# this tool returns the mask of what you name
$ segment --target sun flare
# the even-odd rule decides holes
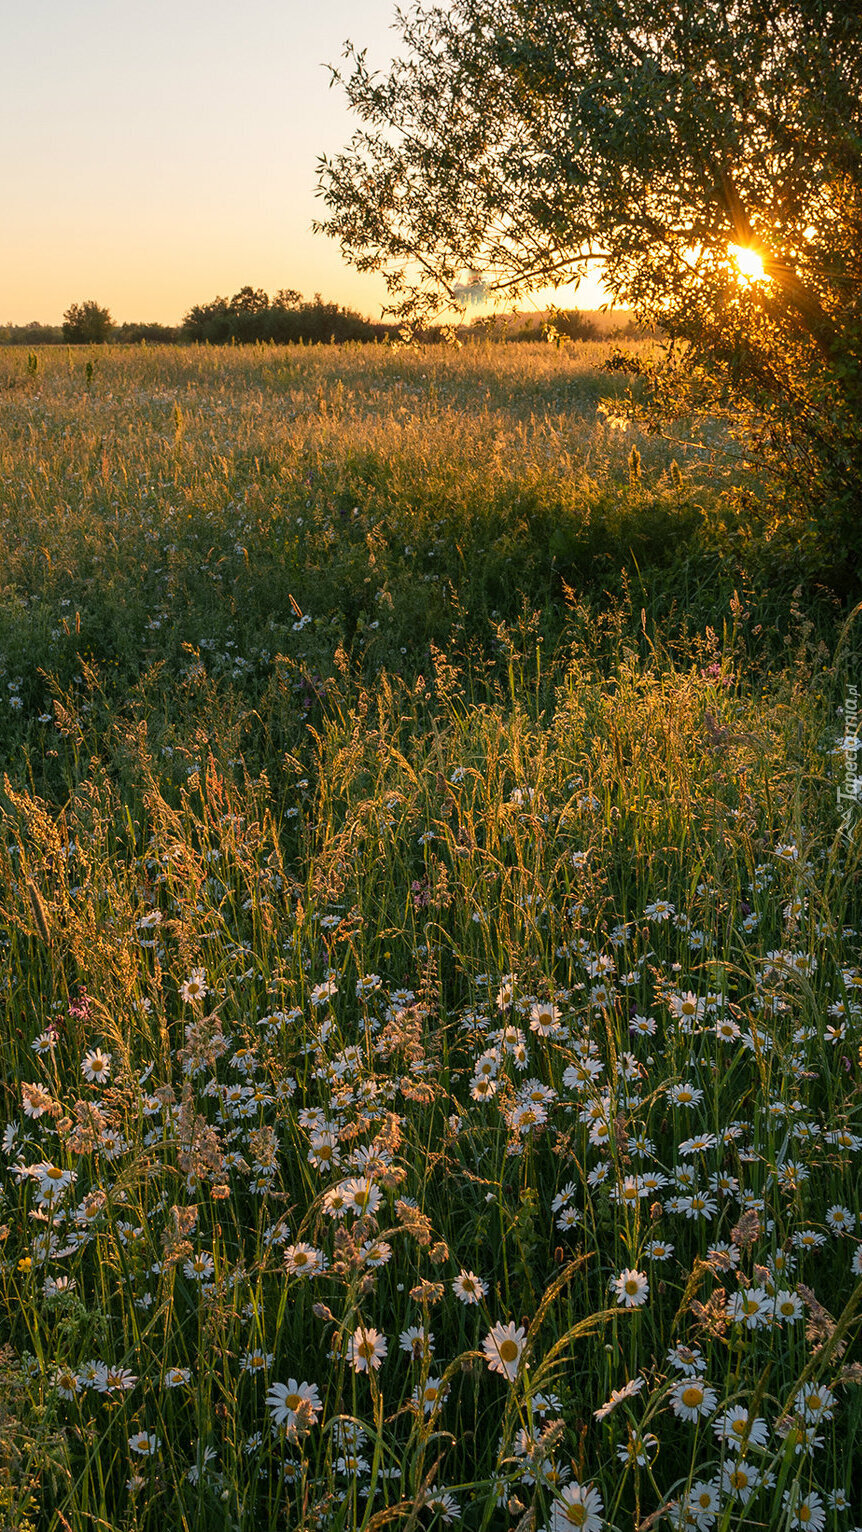
[[[766,278],[762,257],[752,248],[732,243],[728,246],[730,254],[734,259],[741,275],[749,281],[762,280]]]

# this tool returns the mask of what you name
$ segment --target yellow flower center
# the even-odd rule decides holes
[[[703,1390],[699,1385],[688,1385],[682,1392],[681,1397],[683,1405],[689,1408],[697,1408],[703,1401]]]
[[[585,1525],[588,1513],[587,1508],[581,1503],[575,1503],[565,1506],[565,1519],[572,1525],[576,1527],[581,1527]]]

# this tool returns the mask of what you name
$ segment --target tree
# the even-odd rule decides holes
[[[320,188],[329,216],[320,224],[359,269],[384,271],[397,315],[427,320],[453,294],[465,269],[481,269],[489,292],[511,299],[539,286],[576,282],[592,260],[600,260],[608,293],[670,337],[669,361],[649,378],[659,404],[677,413],[693,406],[726,416],[752,447],[813,503],[828,503],[836,548],[858,532],[862,499],[862,10],[841,0],[454,0],[448,8],[422,5],[398,19],[406,51],[385,77],[369,73],[364,53],[346,46],[347,71],[334,71],[362,125],[341,155],[320,161]]]
[[[115,326],[109,310],[100,306],[93,300],[87,300],[80,304],[74,303],[63,315],[63,338],[70,344],[96,344],[106,342]]]

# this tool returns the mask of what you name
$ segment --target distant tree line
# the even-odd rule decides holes
[[[165,344],[192,343],[216,345],[260,343],[292,344],[322,344],[393,339],[401,332],[398,326],[367,320],[355,311],[324,300],[318,293],[308,302],[294,289],[280,289],[271,299],[265,291],[247,285],[230,298],[220,297],[192,306],[179,327],[150,322],[114,323],[110,311],[92,300],[72,304],[65,313],[62,326],[43,325],[35,320],[27,324],[0,326],[0,344],[35,346],[57,344]],[[457,326],[456,333],[463,340],[489,339],[508,343],[543,339],[583,341],[640,337],[644,333],[633,321],[613,326],[610,316],[599,316],[602,322],[576,309],[540,314],[499,314],[474,318],[469,326]],[[421,333],[422,340],[441,339],[444,328],[435,326]]]
[[[62,326],[43,325],[35,320],[27,324],[0,326],[0,343],[18,345],[133,343],[161,344],[180,343],[239,344],[267,342],[283,344],[381,340],[397,334],[397,327],[367,320],[353,310],[324,300],[318,293],[308,302],[294,289],[281,289],[271,298],[264,290],[245,286],[231,298],[218,297],[190,308],[179,327],[147,322],[114,323],[109,310],[92,300],[74,304],[65,312]]]

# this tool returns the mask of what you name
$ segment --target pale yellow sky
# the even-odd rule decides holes
[[[338,62],[345,38],[368,48],[370,61],[383,67],[397,48],[394,0],[185,0],[26,0],[1,0],[5,87],[0,95],[0,133],[5,147],[3,197],[5,236],[0,247],[0,323],[59,322],[69,304],[91,298],[109,307],[115,319],[178,322],[191,305],[251,284],[269,292],[289,286],[377,317],[386,298],[383,280],[346,266],[335,243],[309,229],[322,207],[314,195],[316,156],[339,150],[355,126],[322,65]],[[602,301],[599,287],[589,282],[574,295],[560,289],[555,301],[589,308]]]

